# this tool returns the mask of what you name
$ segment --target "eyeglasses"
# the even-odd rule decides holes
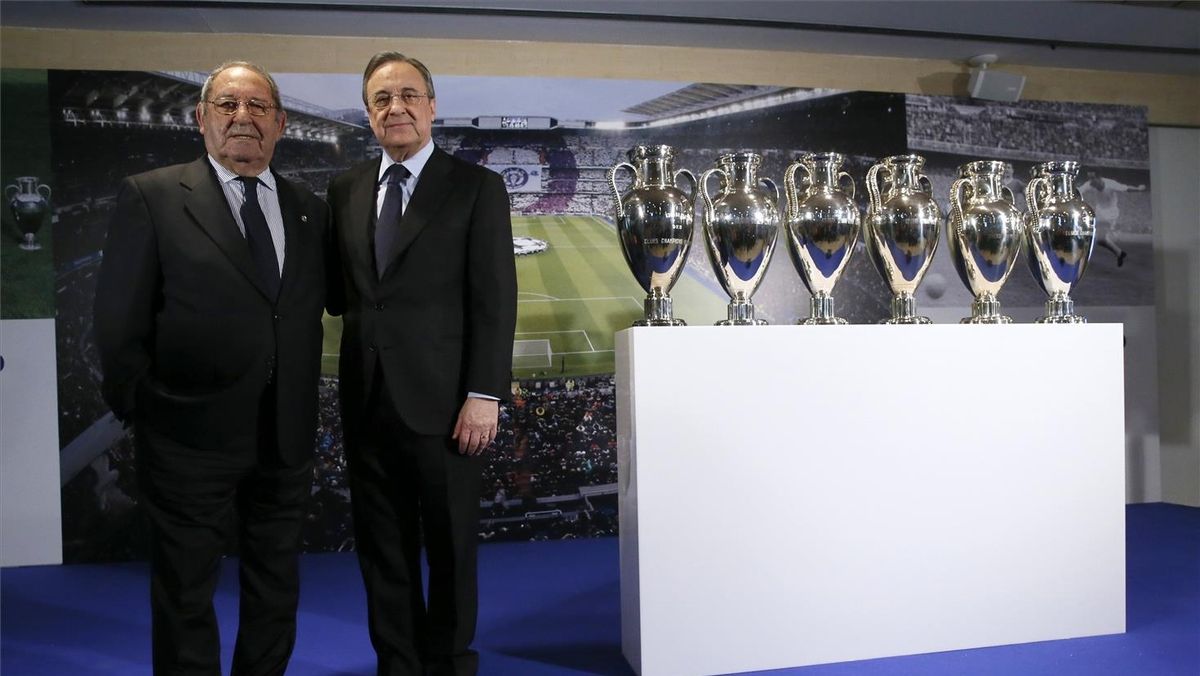
[[[254,117],[261,117],[267,115],[275,106],[256,100],[220,99],[216,100],[205,101],[212,106],[221,114],[228,116],[232,116],[236,114],[241,106],[245,106],[249,114]]]
[[[399,98],[404,105],[412,106],[418,104],[423,100],[431,97],[427,94],[414,91],[407,90],[399,93],[386,93],[382,92],[375,95],[371,102],[372,107],[379,111],[390,107],[394,99]]]

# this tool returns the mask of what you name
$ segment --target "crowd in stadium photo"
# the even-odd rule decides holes
[[[1085,112],[1077,105],[1060,102],[1029,101],[1014,105],[980,101],[960,102],[944,98],[912,95],[907,97],[907,126],[911,145],[946,150],[953,148],[1027,152],[1033,148],[1046,157],[1070,159],[1109,166],[1136,166],[1143,169],[1148,167],[1148,130],[1144,123],[1144,111],[1123,106],[1090,105]]]

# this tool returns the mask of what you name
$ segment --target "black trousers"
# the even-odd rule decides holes
[[[376,374],[376,385],[358,429],[346,435],[357,552],[367,594],[370,638],[378,656],[378,676],[418,676],[447,674],[473,676],[478,672],[478,654],[469,648],[475,636],[477,612],[477,552],[482,460],[458,454],[456,443],[447,436],[417,435],[402,421],[383,385],[381,372]],[[422,535],[429,569],[428,598],[424,596],[420,561]]]
[[[213,604],[221,557],[234,530],[235,510],[240,519],[236,533],[240,550],[240,590],[239,623],[231,673],[237,676],[283,675],[294,647],[299,589],[298,556],[302,523],[312,484],[312,460],[295,467],[282,463],[275,438],[273,408],[264,404],[259,426],[261,431],[216,450],[195,449],[173,440],[142,421],[135,423],[139,479],[151,534],[151,595],[153,662],[155,676],[220,675],[220,642]]]

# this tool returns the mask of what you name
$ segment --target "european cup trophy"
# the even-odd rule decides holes
[[[19,247],[24,250],[33,251],[41,249],[41,244],[37,241],[36,234],[45,220],[51,195],[51,187],[40,183],[38,177],[26,176],[15,178],[16,183],[5,186],[5,197],[15,222],[23,237]]]
[[[787,201],[785,230],[792,260],[811,296],[809,317],[797,321],[801,324],[847,324],[846,320],[835,315],[833,291],[854,250],[860,232],[860,213],[854,202],[855,188],[853,178],[841,168],[844,162],[842,154],[830,153],[808,153],[788,167],[784,176]],[[796,171],[803,171],[802,190],[798,192],[795,175]]]
[[[941,209],[934,198],[932,183],[922,171],[925,159],[917,154],[886,157],[868,170],[866,184],[870,200],[865,222],[867,252],[873,264],[893,295],[890,305],[891,317],[883,322],[889,324],[932,324],[930,318],[916,315],[915,294],[937,250],[943,217]]]
[[[644,300],[644,318],[634,322],[633,326],[685,326],[684,320],[674,318],[670,291],[682,271],[692,239],[694,216],[694,200],[697,182],[694,174],[685,169],[673,170],[675,150],[668,145],[639,145],[627,152],[629,162],[619,162],[610,169],[607,176],[614,200],[618,236],[627,265],[647,295]],[[633,183],[623,195],[617,186],[616,173],[623,168],[633,173]],[[681,176],[687,178],[691,184],[690,195],[675,186]]]
[[[1028,211],[1026,215],[1027,259],[1031,270],[1040,287],[1049,295],[1044,316],[1037,323],[1086,323],[1086,318],[1074,313],[1074,303],[1068,294],[1082,277],[1090,260],[1096,233],[1096,217],[1091,207],[1084,202],[1075,187],[1080,165],[1072,161],[1041,163],[1030,170],[1033,177],[1026,189]]]
[[[994,161],[974,161],[959,167],[959,179],[953,183],[950,191],[951,213],[947,226],[952,260],[961,279],[974,296],[971,317],[965,318],[960,323],[985,324],[1006,324],[1012,322],[1012,318],[1002,314],[998,294],[1012,270],[1021,248],[1024,237],[1023,216],[1016,207],[1013,193],[1003,182],[1012,173],[1009,163]]]
[[[765,320],[755,318],[751,297],[759,285],[768,267],[777,237],[781,218],[777,207],[780,197],[778,187],[772,180],[756,176],[763,157],[754,153],[742,152],[722,155],[716,161],[717,166],[704,172],[699,180],[699,191],[704,201],[704,230],[708,253],[718,278],[731,300],[727,309],[727,319],[715,323],[722,326],[741,325],[766,325]],[[708,191],[707,182],[713,175],[721,178],[721,190],[715,199]]]

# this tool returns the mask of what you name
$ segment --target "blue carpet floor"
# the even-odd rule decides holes
[[[1200,509],[1153,503],[1127,508],[1128,630],[1126,634],[854,662],[766,672],[796,676],[975,675],[1200,675]],[[617,540],[605,539],[486,545],[481,546],[481,612],[477,640],[483,676],[533,676],[575,674],[632,675],[621,654]],[[0,571],[0,672],[5,676],[149,675],[148,573],[144,563],[27,567]],[[365,630],[365,599],[353,554],[321,554],[302,557],[303,587],[297,647],[288,673],[292,676],[372,676],[375,663]],[[228,561],[217,596],[227,670],[236,616],[236,573]]]

